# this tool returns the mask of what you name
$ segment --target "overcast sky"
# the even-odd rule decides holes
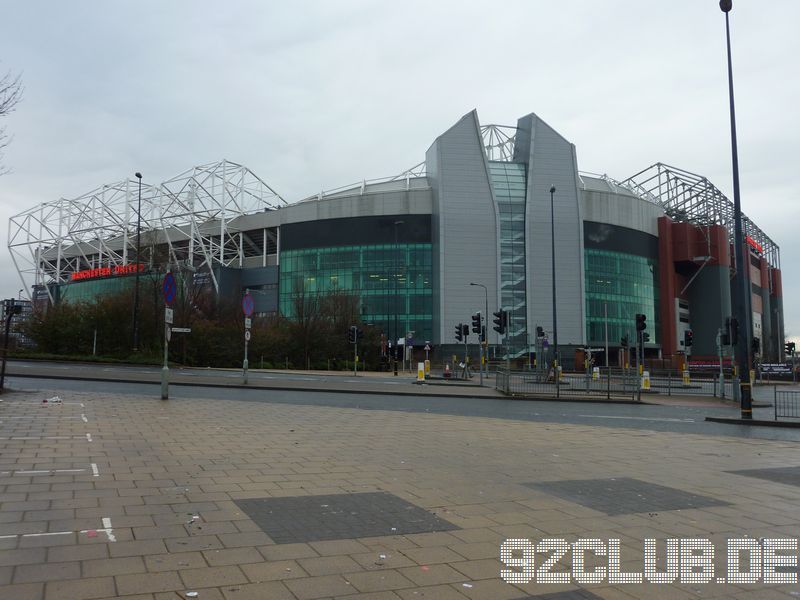
[[[75,196],[142,171],[145,183],[158,183],[190,167],[224,158],[246,165],[291,202],[320,191],[361,180],[396,174],[419,162],[433,139],[474,107],[482,123],[515,124],[518,116],[534,111],[577,146],[579,169],[623,179],[659,161],[702,174],[732,198],[724,23],[717,0],[589,0],[477,2],[371,2],[364,0],[276,3],[252,1],[207,2],[132,1],[26,2],[0,0],[0,71],[22,72],[26,93],[16,112],[0,121],[14,137],[3,158],[11,173],[0,177],[0,213],[3,249],[0,255],[0,295],[14,297],[21,286],[7,250],[7,217],[45,201]],[[793,299],[800,295],[798,178],[800,118],[799,37],[800,3],[796,0],[735,0],[731,15],[743,210],[781,247],[787,334],[800,337],[800,311]]]

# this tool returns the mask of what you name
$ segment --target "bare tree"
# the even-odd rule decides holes
[[[22,100],[23,88],[20,75],[14,76],[9,72],[0,77],[0,117],[5,117],[15,110],[17,104]],[[4,126],[0,128],[0,175],[7,173],[8,169],[3,167],[2,162],[3,154],[3,150],[11,141]]]

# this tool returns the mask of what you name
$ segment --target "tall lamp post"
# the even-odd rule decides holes
[[[394,230],[394,250],[393,254],[394,260],[394,315],[393,354],[393,370],[394,376],[398,375],[397,361],[398,341],[398,278],[398,263],[397,259],[398,243],[398,226],[405,223],[401,219],[393,222]],[[404,351],[405,353],[405,344]]]
[[[135,280],[133,317],[133,351],[138,353],[139,347],[139,328],[138,321],[139,299],[139,272],[140,250],[141,218],[141,196],[142,174],[136,171],[135,176],[138,180],[137,230],[136,247],[136,257]]]
[[[474,286],[483,287],[485,294],[485,312],[482,321],[482,333],[487,330],[486,325],[488,322],[488,290],[487,286],[478,283],[470,282],[469,286]],[[481,346],[482,350],[481,355],[485,358],[486,366],[488,367],[488,341],[484,338],[483,342],[481,342]],[[488,368],[486,369],[486,375],[488,378]],[[481,364],[481,369],[483,369],[485,365]],[[482,336],[479,335],[479,341]]]
[[[552,288],[553,335],[554,339],[554,367],[557,371],[560,357],[558,343],[557,318],[556,289],[556,274],[554,224],[554,195],[557,189],[553,184],[550,189],[551,203],[551,266]],[[554,371],[556,379],[559,375]]]
[[[735,315],[739,325],[739,334],[736,347],[736,359],[740,385],[741,419],[752,419],[752,398],[749,372],[751,367],[750,355],[751,317],[747,308],[747,296],[750,292],[746,274],[750,263],[745,263],[740,194],[737,140],[736,131],[733,81],[729,19],[729,13],[732,8],[732,0],[720,0],[719,7],[725,15],[730,118],[735,227],[734,236],[734,243],[736,266],[734,290]]]

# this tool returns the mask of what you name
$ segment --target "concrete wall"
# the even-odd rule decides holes
[[[543,326],[553,340],[551,257],[551,204],[549,190],[553,184],[556,188],[554,210],[556,272],[556,288],[558,308],[558,341],[560,346],[585,344],[585,322],[583,220],[575,146],[532,113],[519,119],[515,147],[515,160],[528,163],[528,182],[526,208],[527,295],[528,327],[533,332],[538,324]]]
[[[231,229],[245,231],[279,226],[284,224],[351,217],[408,214],[430,214],[432,209],[432,193],[425,178],[420,178],[411,189],[405,190],[405,181],[393,182],[395,190],[387,190],[385,183],[379,188],[367,185],[362,193],[359,189],[353,190],[348,194],[341,192],[333,197],[324,197],[320,200],[307,200],[278,209],[241,217],[232,221]]]
[[[434,297],[434,342],[445,343],[455,342],[453,336],[454,326],[460,322],[469,323],[471,314],[478,310],[483,310],[485,300],[483,288],[468,285],[473,282],[488,286],[489,311],[496,310],[498,299],[498,271],[499,257],[497,208],[493,196],[476,112],[472,111],[463,117],[452,127],[436,139],[426,154],[426,170],[433,191],[432,221]],[[489,342],[498,344],[499,340],[489,326]]]
[[[630,194],[622,190],[615,191],[611,185],[602,180],[590,180],[585,176],[581,176],[584,185],[580,194],[583,220],[620,226],[648,233],[654,236],[658,236],[658,218],[664,215],[663,209],[657,205]]]

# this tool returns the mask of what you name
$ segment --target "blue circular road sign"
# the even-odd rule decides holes
[[[242,303],[242,308],[244,313],[246,317],[250,317],[254,311],[254,301],[252,296],[248,292],[243,296]]]
[[[169,271],[165,276],[163,282],[163,294],[166,305],[172,305],[176,297],[177,287],[174,275]]]

